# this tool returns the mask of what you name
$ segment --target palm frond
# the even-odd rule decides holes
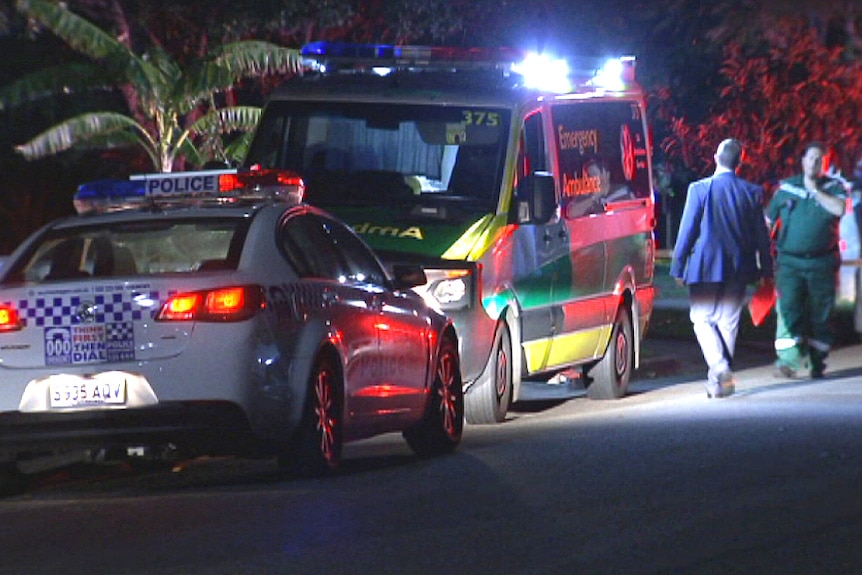
[[[236,106],[212,110],[200,118],[188,128],[188,132],[197,135],[205,135],[224,134],[239,131],[244,132],[254,130],[261,116],[261,108],[250,106]]]
[[[133,54],[122,44],[106,32],[83,18],[71,12],[65,7],[65,3],[59,3],[42,0],[17,0],[16,5],[18,11],[33,19],[47,28],[74,49],[96,60],[110,60],[135,58]]]
[[[185,139],[177,149],[178,155],[182,156],[187,162],[197,168],[201,168],[209,158],[200,151],[189,139]]]
[[[61,93],[75,93],[97,89],[112,89],[116,84],[116,78],[106,71],[104,67],[88,62],[81,62],[45,68],[29,74],[0,89],[0,111]]]
[[[213,60],[239,77],[257,76],[265,74],[288,73],[297,73],[301,68],[302,57],[299,51],[295,49],[285,48],[269,42],[254,40],[248,40],[221,45],[212,55]]]
[[[248,131],[236,138],[224,148],[224,155],[226,160],[232,165],[239,165],[244,161],[247,155],[254,135],[254,131]]]
[[[199,63],[186,77],[186,83],[177,89],[182,91],[184,98],[193,105],[213,93],[224,90],[234,85],[236,81],[242,78],[257,77],[267,74],[296,74],[301,68],[301,56],[299,50],[284,48],[270,42],[250,40],[223,45],[211,54],[209,58]]]
[[[88,141],[93,141],[106,138],[111,135],[118,137],[121,132],[125,132],[132,137],[125,142],[134,141],[146,149],[150,156],[155,148],[150,137],[142,127],[130,117],[121,114],[104,112],[83,114],[72,118],[53,126],[22,145],[16,146],[16,151],[23,155],[27,160],[33,160],[62,152]]]
[[[106,32],[87,20],[69,11],[63,3],[54,3],[43,0],[17,0],[16,9],[44,26],[78,52],[96,61],[105,73],[105,81],[111,81],[115,84],[130,84],[140,91],[143,98],[147,98],[155,91],[153,87],[156,78],[152,66],[132,52],[123,44]]]

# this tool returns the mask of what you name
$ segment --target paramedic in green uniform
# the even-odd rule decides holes
[[[839,250],[839,221],[845,210],[844,188],[841,183],[824,175],[823,170],[824,145],[817,143],[811,143],[805,146],[801,161],[802,173],[781,182],[767,208],[767,216],[771,223],[779,222],[776,243],[777,254],[775,278],[778,295],[778,320],[775,340],[777,376],[795,378],[807,354],[810,361],[810,374],[814,379],[823,377],[826,359],[833,339],[829,322],[835,302],[837,276],[841,261]]]

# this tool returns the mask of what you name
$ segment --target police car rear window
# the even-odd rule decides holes
[[[236,269],[239,253],[247,228],[246,221],[238,219],[179,220],[125,223],[95,226],[54,229],[42,236],[8,274],[3,283],[64,281],[72,279],[86,278],[158,275]]]

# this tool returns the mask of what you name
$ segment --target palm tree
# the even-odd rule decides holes
[[[234,160],[242,157],[252,131],[260,116],[260,108],[252,106],[217,106],[216,96],[235,85],[241,79],[273,74],[291,74],[299,71],[301,63],[299,52],[262,41],[247,40],[224,45],[183,68],[164,50],[156,46],[140,54],[132,50],[126,21],[120,22],[121,33],[116,37],[67,9],[64,4],[41,0],[17,0],[16,7],[23,14],[61,39],[74,50],[87,57],[86,61],[46,68],[27,75],[0,89],[0,111],[53,95],[75,93],[95,89],[118,88],[123,92],[130,114],[107,111],[84,113],[54,125],[15,149],[28,160],[54,155],[77,146],[108,148],[136,145],[144,149],[156,171],[170,172],[179,158],[199,167],[210,158],[213,150],[219,150],[224,159]],[[212,145],[221,135],[238,132],[243,135],[225,149]]]

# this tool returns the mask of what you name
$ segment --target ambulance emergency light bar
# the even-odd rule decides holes
[[[443,67],[450,68],[507,68],[513,63],[523,58],[524,54],[518,50],[506,48],[460,48],[454,47],[409,45],[401,46],[382,44],[364,44],[320,41],[307,44],[302,47],[301,54],[306,60],[324,67],[331,63],[336,64],[358,66],[364,65],[379,68]]]
[[[132,175],[128,180],[101,180],[80,185],[72,201],[78,214],[103,213],[146,207],[156,207],[170,205],[180,205],[191,206],[213,204],[229,204],[244,200],[249,201],[272,200],[298,203],[302,201],[304,193],[304,182],[296,173],[283,170],[263,170],[254,168],[249,170],[234,169],[170,173],[159,173]]]
[[[565,93],[572,90],[574,85],[579,84],[607,90],[622,90],[635,81],[635,58],[630,56],[600,60],[595,58],[580,58],[574,62],[509,48],[472,48],[421,46],[399,46],[383,44],[362,44],[324,41],[307,44],[301,49],[301,53],[309,67],[325,73],[330,65],[337,69],[369,68],[379,74],[385,75],[395,68],[451,69],[458,70],[495,69],[520,75],[526,87],[556,93]]]

